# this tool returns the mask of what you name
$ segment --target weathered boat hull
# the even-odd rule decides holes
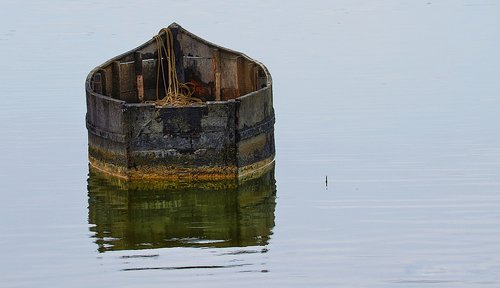
[[[177,58],[176,69],[181,82],[195,83],[194,94],[204,102],[199,104],[179,106],[160,106],[146,101],[157,99],[158,87],[156,73],[158,69],[156,48],[154,38],[135,49],[112,59],[91,71],[87,78],[86,85],[87,114],[86,119],[89,143],[89,161],[91,169],[125,179],[168,180],[216,180],[237,178],[261,172],[273,165],[275,152],[274,139],[274,115],[271,77],[265,66],[243,54],[214,45],[188,32],[175,23],[169,26],[174,36],[174,51]]]

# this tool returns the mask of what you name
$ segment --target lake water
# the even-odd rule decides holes
[[[500,2],[496,0],[458,0],[208,1],[44,1],[19,0],[3,3],[0,12],[0,52],[2,56],[0,78],[0,197],[0,287],[435,287],[500,287]],[[207,40],[242,52],[265,63],[273,76],[276,117],[276,167],[265,182],[253,183],[240,189],[214,192],[190,190],[166,194],[154,190],[138,195],[88,173],[84,83],[88,71],[111,57],[137,46],[174,21]]]

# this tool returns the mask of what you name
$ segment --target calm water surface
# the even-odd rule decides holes
[[[433,0],[429,1],[363,0],[307,1],[112,1],[18,1],[3,3],[0,12],[0,52],[3,57],[0,75],[0,198],[0,287],[299,287],[500,287],[500,3],[495,0]],[[174,21],[208,40],[245,53],[265,63],[274,77],[277,158],[275,170],[265,179],[236,188],[214,190],[190,187],[165,193],[153,189],[139,193],[88,173],[84,89],[84,80],[89,70],[111,57],[139,45]]]

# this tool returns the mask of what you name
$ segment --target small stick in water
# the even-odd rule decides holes
[[[325,184],[327,188],[328,186],[328,178],[326,174],[325,179]]]

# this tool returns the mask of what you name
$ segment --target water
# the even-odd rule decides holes
[[[237,185],[224,186],[220,188],[205,184],[190,185],[186,183],[182,186],[155,189],[125,185],[93,173],[89,176],[89,223],[93,225],[90,230],[94,233],[100,252],[143,249],[186,247],[242,247],[267,245],[274,226],[275,196],[276,189],[273,169],[258,178],[251,179]]]
[[[500,3],[495,0],[453,0],[398,1],[394,0],[278,1],[145,1],[19,1],[3,3],[0,13],[0,52],[3,57],[0,75],[0,133],[0,196],[0,287],[218,287],[222,286],[323,287],[497,287],[500,283],[500,132],[498,125],[500,118],[500,53]],[[84,79],[92,67],[151,38],[159,29],[175,21],[208,40],[245,53],[265,63],[273,75],[276,116],[276,191],[266,189],[253,205],[233,208],[243,200],[224,190],[215,195],[224,201],[193,191],[167,199],[155,192],[139,200],[112,185],[88,176],[86,145]],[[148,212],[144,205],[159,205],[158,213]],[[187,206],[171,206],[181,199]],[[181,207],[206,207],[188,211]],[[162,230],[167,225],[176,229]]]

